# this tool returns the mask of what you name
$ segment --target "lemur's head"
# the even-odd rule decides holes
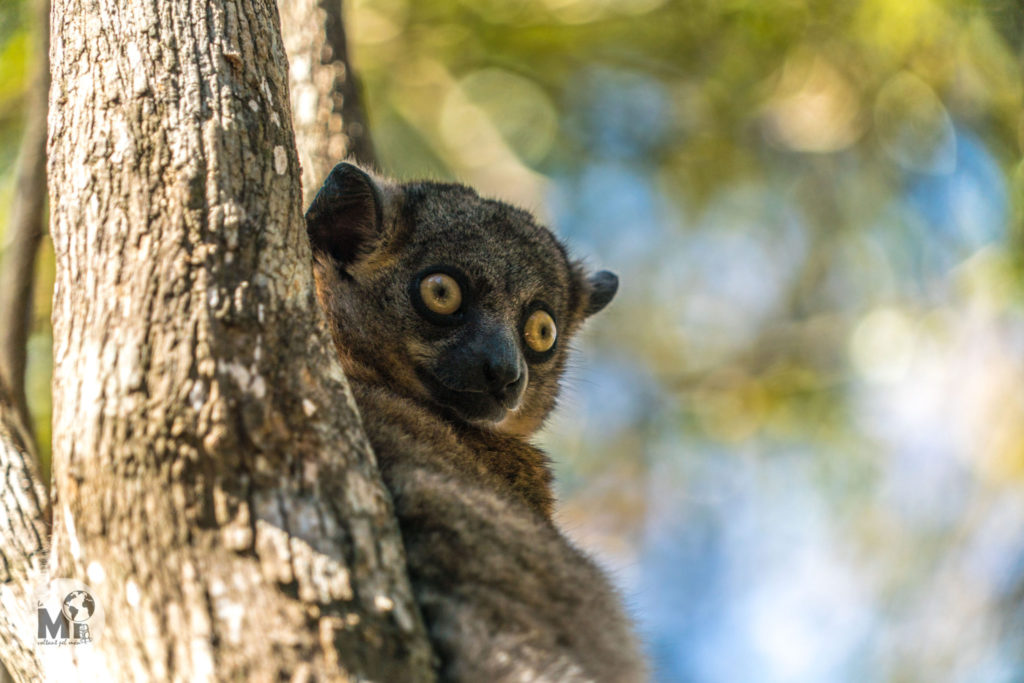
[[[306,213],[307,229],[314,252],[317,293],[325,309],[344,368],[351,378],[381,382],[456,419],[526,436],[537,429],[554,406],[572,335],[586,318],[604,308],[614,296],[619,280],[606,270],[588,277],[549,230],[536,224],[530,214],[498,201],[481,198],[467,186],[429,182],[394,184],[373,177],[352,164],[342,163],[333,169]]]

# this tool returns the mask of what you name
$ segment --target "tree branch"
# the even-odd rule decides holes
[[[0,663],[0,680],[32,680],[42,669],[31,631],[35,613],[34,592],[44,576],[50,521],[49,501],[36,466],[37,457],[24,386],[27,344],[31,324],[33,289],[38,248],[42,236],[46,194],[46,119],[49,82],[48,40],[49,0],[36,0],[35,70],[30,82],[16,184],[7,243],[0,266],[0,474],[0,527],[3,531],[3,542],[0,546]]]
[[[361,164],[373,166],[377,162],[364,107],[360,84],[349,59],[342,10],[343,0],[280,0],[279,5],[282,16],[282,35],[290,63],[289,78],[297,146],[303,170],[302,175],[304,201],[307,206],[332,167],[344,158],[353,158]]]
[[[34,674],[42,669],[33,640],[26,639],[33,634],[30,627],[34,623],[35,607],[32,602],[35,589],[44,572],[49,516],[46,494],[38,475],[35,456],[20,418],[13,409],[6,389],[0,382],[0,472],[4,476],[0,482],[0,527],[3,531],[3,542],[0,546],[0,661],[21,680],[32,680]]]

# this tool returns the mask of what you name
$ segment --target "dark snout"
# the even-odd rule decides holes
[[[500,334],[493,334],[482,339],[480,344],[473,351],[473,356],[469,359],[471,367],[477,372],[471,380],[490,393],[501,393],[519,381],[522,375],[522,369],[519,362],[519,354],[515,344]]]
[[[521,353],[511,332],[498,325],[482,326],[472,331],[471,338],[460,343],[448,354],[442,357],[434,375],[449,390],[474,394],[478,398],[464,397],[468,401],[480,401],[494,405],[496,413],[516,408],[526,386],[527,373]]]

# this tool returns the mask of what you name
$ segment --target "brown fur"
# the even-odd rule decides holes
[[[437,652],[441,679],[454,681],[549,680],[637,681],[644,677],[643,664],[617,596],[597,567],[565,539],[552,522],[553,498],[547,456],[527,440],[554,408],[571,337],[586,318],[611,300],[617,281],[609,272],[587,277],[548,230],[536,224],[528,213],[480,196],[465,186],[433,183],[392,184],[342,163],[331,173],[306,216],[315,255],[316,288],[400,521],[413,586]],[[467,297],[457,323],[428,319],[413,306],[417,275],[434,266],[457,269],[465,278]],[[524,316],[541,303],[557,322],[558,338],[554,351],[542,357],[528,352],[521,333]],[[481,388],[491,359],[503,358],[511,374],[513,353],[520,378],[491,393]]]

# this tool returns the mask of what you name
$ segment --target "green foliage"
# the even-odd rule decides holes
[[[31,27],[26,25],[22,18],[22,2],[19,0],[0,4],[0,70],[0,175],[6,175],[15,156],[19,140],[24,92],[27,85],[27,68],[31,58],[29,54],[30,34]]]
[[[357,0],[348,5],[354,57],[366,85],[373,131],[389,173],[459,177],[489,193],[536,207],[582,252],[622,274],[623,292],[587,338],[584,366],[545,439],[559,464],[566,520],[639,578],[638,595],[658,594],[643,618],[660,648],[664,680],[733,680],[940,679],[953,669],[992,680],[1019,678],[1024,634],[1003,591],[1024,578],[986,584],[973,599],[947,597],[942,582],[969,583],[984,528],[989,562],[1009,562],[1020,550],[1010,529],[1024,527],[1022,516],[996,517],[1005,506],[1022,506],[1018,488],[1024,477],[1024,339],[1021,32],[1021,3],[959,0],[751,1],[576,0],[456,1]],[[714,642],[689,634],[686,614],[732,614],[742,623],[760,623],[743,611],[760,600],[798,599],[800,589],[771,583],[773,565],[787,578],[797,558],[809,554],[838,555],[855,594],[780,605],[765,641],[707,618],[698,629]],[[810,627],[828,643],[785,638],[808,603],[835,615],[865,615],[878,629]],[[943,629],[971,619],[994,636],[946,640],[911,628],[940,594],[946,608]],[[711,575],[740,576],[757,565],[754,584],[707,580],[702,566],[724,555],[735,559]],[[685,519],[667,543],[672,581],[659,582],[657,541]],[[763,563],[749,555],[789,537],[798,538]],[[755,534],[742,515],[752,507],[768,522]],[[815,516],[790,512],[794,501],[815,501]],[[685,551],[699,529],[707,529],[702,553]],[[657,616],[675,594],[682,602],[664,618]],[[753,480],[744,500],[732,493]],[[787,482],[772,499],[778,476]]]

